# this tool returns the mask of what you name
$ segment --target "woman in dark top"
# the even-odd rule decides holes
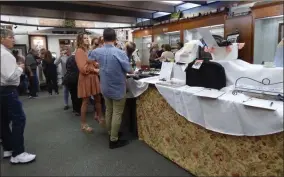
[[[71,55],[67,60],[66,67],[66,74],[65,74],[63,79],[63,83],[68,89],[70,93],[73,107],[73,114],[74,112],[76,116],[80,116],[82,100],[81,98],[78,98],[77,94],[77,90],[79,74],[79,70],[76,63],[75,59],[75,55]]]
[[[46,78],[48,89],[49,94],[52,95],[52,90],[54,90],[56,94],[59,94],[58,90],[57,75],[57,67],[54,62],[55,60],[55,58],[53,58],[51,52],[48,50],[47,50],[44,57],[43,64],[44,68],[43,68],[45,75],[46,73]]]

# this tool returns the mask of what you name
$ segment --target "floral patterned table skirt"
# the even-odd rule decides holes
[[[137,100],[137,119],[139,138],[161,154],[196,176],[280,176],[284,176],[283,157],[284,152],[283,143],[283,132],[271,135],[254,137],[238,136],[231,136],[210,131],[200,126],[190,122],[175,112],[159,93],[155,87],[149,87],[147,91],[142,94]]]

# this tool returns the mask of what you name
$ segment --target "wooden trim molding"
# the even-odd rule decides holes
[[[133,38],[140,38],[146,36],[152,35],[152,28],[146,28],[148,29],[137,30],[132,32],[133,34]]]
[[[225,24],[225,15],[224,13],[220,13],[220,14],[206,16],[192,19],[187,20],[187,21],[182,22],[181,27],[182,30],[186,30],[193,29],[201,27],[217,25],[221,24]]]
[[[281,2],[278,2],[266,4],[261,5],[253,7],[252,10],[253,15],[254,19],[256,19],[268,17],[283,15],[283,7],[284,3],[283,1],[279,1]]]
[[[169,32],[178,31],[182,30],[181,29],[181,25],[180,22],[174,22],[172,23],[164,24],[156,26],[153,27],[153,35],[157,35]]]

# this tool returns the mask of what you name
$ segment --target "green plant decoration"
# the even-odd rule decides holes
[[[76,26],[75,21],[76,20],[71,20],[67,19],[65,20],[64,21],[63,26],[69,28],[74,28]]]

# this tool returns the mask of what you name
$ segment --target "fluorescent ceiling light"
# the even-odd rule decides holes
[[[167,12],[157,12],[153,14],[153,18],[157,18],[160,17],[171,14]]]
[[[209,4],[217,1],[207,1],[207,4]]]
[[[179,31],[174,31],[172,32],[167,32],[163,34],[177,34],[181,32]]]
[[[181,1],[160,1],[162,2],[170,4],[181,4],[183,2]]]
[[[191,3],[187,3],[183,4],[176,7],[180,10],[184,10],[193,8],[201,6],[202,5]]]

